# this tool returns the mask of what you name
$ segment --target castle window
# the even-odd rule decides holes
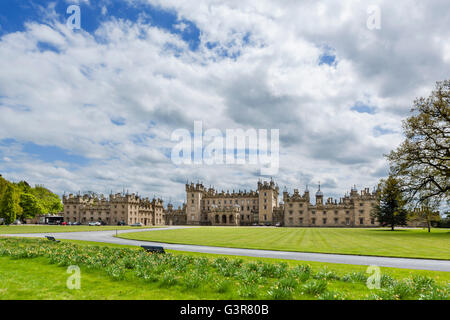
[[[323,224],[326,224],[327,223],[327,219],[325,218],[323,218]]]
[[[346,211],[347,216],[349,213],[349,211]]]
[[[363,203],[360,203],[360,206],[363,206]]]
[[[348,226],[350,223],[350,219],[348,218],[346,218],[345,221]]]
[[[268,206],[264,205],[264,209],[267,209],[267,207]]]
[[[364,210],[359,210],[360,214],[363,214],[364,212]]]
[[[264,196],[268,195],[266,194],[268,193],[264,192]]]
[[[314,219],[313,217],[311,221],[313,225],[314,225],[316,221],[315,217]]]
[[[337,224],[338,224],[338,218],[334,218],[334,223]]]
[[[312,211],[312,214],[315,214],[315,211]]]
[[[293,205],[292,202],[291,204],[290,202],[289,207],[291,207],[292,209]]]
[[[364,219],[362,218],[358,219],[360,220],[360,224],[364,224]]]
[[[194,199],[190,200],[192,201],[192,204],[194,204]]]
[[[192,197],[194,197],[194,193],[192,193]]]
[[[337,216],[338,212],[336,209],[334,212]]]
[[[299,214],[303,214],[303,210],[299,210]]]
[[[299,223],[302,224],[303,222],[303,218],[299,218]]]
[[[289,224],[291,224],[292,226],[293,222],[293,218],[289,218]]]
[[[323,211],[323,214],[326,215],[328,213],[325,211]]]
[[[289,214],[291,214],[292,216],[293,211],[291,210],[289,210]]]
[[[376,223],[375,222],[374,219],[371,219],[371,223],[372,225]]]

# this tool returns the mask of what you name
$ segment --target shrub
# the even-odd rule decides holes
[[[125,270],[122,268],[116,265],[111,265],[107,267],[106,268],[105,270],[108,275],[117,280],[121,280],[125,278]]]

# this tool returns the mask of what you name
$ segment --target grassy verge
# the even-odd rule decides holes
[[[377,228],[367,229],[313,228],[290,228],[236,227],[203,227],[197,228],[165,230],[158,232],[148,232],[130,233],[119,235],[120,238],[159,242],[241,248],[290,251],[348,254],[399,257],[436,259],[450,260],[450,229],[434,229],[429,233],[422,229],[400,229],[392,232],[386,229]]]
[[[66,226],[36,225],[22,225],[18,226],[14,225],[15,226],[0,226],[0,234],[9,234],[32,233],[55,233],[66,232],[97,231],[120,230],[152,228],[156,227],[142,227],[120,226],[87,226],[83,225],[79,226]]]
[[[5,299],[168,299],[176,299],[448,299],[448,289],[431,278],[416,275],[408,279],[396,279],[383,273],[381,279],[382,288],[369,290],[366,285],[367,275],[362,272],[354,271],[341,274],[330,268],[316,269],[309,264],[290,265],[286,263],[257,261],[200,256],[196,254],[179,254],[153,255],[129,248],[116,248],[108,246],[91,246],[87,244],[57,243],[33,239],[0,239],[0,298]],[[70,265],[79,265],[82,270],[81,290],[69,290],[65,285],[68,275],[65,268]]]

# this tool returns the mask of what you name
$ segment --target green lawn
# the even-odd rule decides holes
[[[67,243],[55,243],[34,239],[0,239],[0,299],[164,299],[347,299],[406,299],[429,298],[448,299],[448,285],[450,278],[450,273],[382,268],[382,274],[387,283],[382,282],[383,290],[368,290],[364,279],[359,278],[365,274],[365,267],[289,261],[284,268],[280,259],[264,259],[247,257],[224,259],[216,255],[177,252],[172,258],[147,255],[141,250],[137,248],[105,244],[94,246],[87,242]],[[81,268],[81,290],[71,290],[67,288],[66,282],[69,275],[66,271],[68,265],[78,264]],[[319,283],[326,286],[319,292],[312,293],[310,288]],[[280,275],[267,275],[268,270],[278,270]],[[306,266],[311,269],[305,274],[302,270]],[[264,271],[250,271],[265,266]],[[194,258],[186,265],[188,256]],[[358,278],[345,278],[354,275]],[[103,247],[114,247],[109,250]],[[119,249],[124,251],[110,251]],[[274,269],[268,267],[273,264]]]
[[[179,229],[150,232],[129,233],[118,236],[122,238],[171,243],[203,245],[227,247],[292,251],[366,255],[419,258],[440,259],[450,260],[450,229],[432,229],[431,234],[422,229],[401,229],[394,231],[379,228],[365,229],[319,228],[276,228],[254,227],[200,227],[196,228]]]
[[[46,225],[14,225],[6,226],[2,225],[0,228],[0,234],[7,234],[30,233],[57,233],[61,232],[94,231],[122,230],[132,229],[153,228],[151,227],[142,227],[120,226],[88,226],[84,225],[78,226],[68,226]]]

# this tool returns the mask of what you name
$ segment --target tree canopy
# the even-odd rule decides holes
[[[449,202],[450,195],[450,85],[450,79],[436,83],[435,89],[428,98],[417,98],[411,110],[413,114],[403,122],[403,129],[406,138],[402,144],[388,155],[392,174],[400,179],[404,190],[408,196],[408,200],[416,202],[420,204],[429,199]]]
[[[9,182],[0,175],[0,217],[5,219],[5,223],[11,223],[18,219],[22,220],[35,217],[36,215],[47,214],[55,214],[61,211],[63,207],[59,196],[55,194],[43,186],[39,185],[32,187],[25,181],[21,181],[17,183]]]

